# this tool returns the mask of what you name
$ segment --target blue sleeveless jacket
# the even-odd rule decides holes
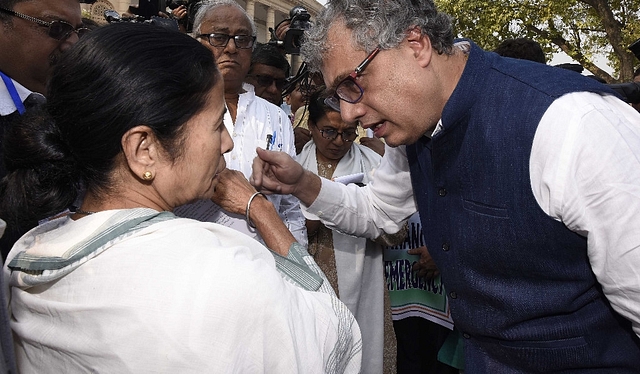
[[[530,186],[529,161],[533,138],[540,119],[551,103],[565,93],[578,91],[611,92],[606,86],[576,73],[527,61],[503,58],[494,53],[484,51],[472,44],[468,62],[460,81],[444,109],[442,117],[443,130],[431,139],[424,137],[407,148],[413,186],[428,247],[440,270],[447,288],[454,322],[465,338],[466,373],[582,372],[592,368],[593,372],[640,373],[640,344],[629,323],[613,311],[599,286],[589,264],[586,239],[545,214],[536,202]]]

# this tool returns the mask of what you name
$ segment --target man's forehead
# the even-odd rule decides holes
[[[241,33],[250,35],[252,33],[250,22],[245,14],[241,10],[231,6],[221,6],[210,10],[207,14],[206,14],[202,23],[203,27],[210,28],[210,31],[223,32],[236,34]]]
[[[322,56],[322,62],[321,71],[328,89],[333,89],[340,81],[348,76],[367,54],[364,51],[356,49],[351,40],[351,30],[339,23],[330,28],[327,33],[326,48]]]
[[[279,68],[269,65],[258,63],[251,67],[250,73],[254,74],[258,74],[271,76],[275,78],[285,78],[285,72]]]
[[[325,42],[326,54],[332,51],[337,50],[347,50],[351,49],[356,50],[352,43],[352,30],[346,27],[343,22],[337,20],[327,31],[327,37]]]
[[[51,0],[33,0],[17,2],[14,8],[15,11],[25,13],[47,21],[61,20],[69,23],[75,26],[80,26],[82,23],[82,16],[80,4],[77,0],[59,0],[55,1]]]
[[[212,22],[203,22],[203,29],[207,29],[207,32],[216,32],[237,35],[241,34],[246,35],[252,35],[251,27],[245,27],[242,25],[230,23],[223,21],[214,21]]]

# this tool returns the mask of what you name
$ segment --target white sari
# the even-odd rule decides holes
[[[383,366],[384,332],[384,267],[382,247],[368,239],[351,236],[332,230],[333,241],[338,280],[339,297],[354,315],[361,329],[363,345],[363,373],[381,373]],[[339,162],[333,174],[333,179],[354,174],[363,174],[363,183],[368,183],[368,175],[380,162],[382,157],[369,148],[353,143],[351,149]],[[297,161],[307,170],[318,174],[316,152],[317,148],[314,142],[309,141],[298,156]],[[318,220],[317,216],[306,212],[303,205],[303,212],[309,220]]]
[[[92,372],[115,373],[359,373],[361,359],[359,330],[351,314],[336,297],[331,287],[304,248],[294,242],[286,258],[273,253],[251,238],[221,225],[178,218],[171,213],[139,208],[99,212],[75,221],[65,216],[40,225],[23,236],[10,251],[4,271],[8,286],[17,360],[20,372],[83,373]]]

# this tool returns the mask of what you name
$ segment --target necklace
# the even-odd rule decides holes
[[[74,213],[77,214],[90,215],[95,213],[97,212],[89,211],[85,211],[80,209],[76,209]]]
[[[332,163],[327,161],[322,161],[319,159],[317,159],[317,163],[318,175],[325,178],[330,179],[331,179],[332,176],[334,172]]]

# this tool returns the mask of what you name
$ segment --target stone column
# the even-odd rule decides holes
[[[275,32],[275,12],[273,8],[271,7],[267,7],[267,11],[266,24],[267,32],[269,28],[273,28]],[[268,35],[269,39],[270,35]]]
[[[114,6],[114,10],[118,11],[121,14],[127,11],[129,7],[130,3],[134,3],[132,1],[122,0],[110,0],[110,3]]]
[[[246,10],[247,14],[251,17],[251,19],[255,21],[255,0],[247,0],[246,6]]]

